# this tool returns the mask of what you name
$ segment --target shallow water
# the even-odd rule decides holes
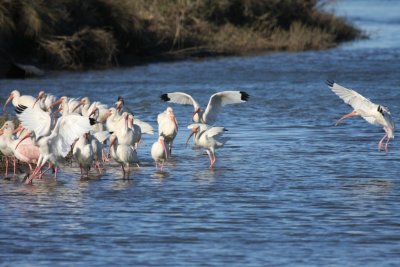
[[[179,91],[189,92],[204,106],[212,93],[223,90],[242,90],[252,95],[248,103],[225,107],[217,122],[229,130],[225,135],[231,139],[224,148],[217,150],[217,162],[214,169],[208,169],[208,157],[203,151],[186,148],[184,144],[189,133],[186,127],[190,121],[191,107],[173,105],[180,127],[174,148],[174,156],[162,173],[156,173],[150,154],[150,148],[157,136],[145,136],[138,153],[143,165],[140,169],[133,169],[129,180],[123,180],[120,168],[114,164],[106,166],[104,175],[97,177],[94,171],[89,181],[79,179],[79,168],[65,165],[57,182],[49,177],[30,186],[0,179],[0,263],[4,266],[128,266],[185,266],[189,265],[238,266],[397,266],[400,253],[400,184],[398,180],[399,144],[396,139],[390,143],[389,153],[377,152],[377,144],[383,133],[382,128],[370,125],[360,118],[352,118],[335,127],[335,120],[351,110],[323,82],[328,78],[354,89],[375,102],[389,107],[396,123],[399,117],[400,17],[398,1],[338,1],[335,10],[368,32],[372,39],[349,43],[327,51],[296,53],[278,53],[245,57],[235,57],[153,64],[132,68],[76,73],[56,72],[41,80],[0,80],[2,98],[13,88],[32,94],[44,89],[59,96],[64,95],[79,97],[85,95],[112,105],[119,94],[125,96],[127,106],[140,118],[156,127],[156,116],[168,106],[159,100],[160,93]]]

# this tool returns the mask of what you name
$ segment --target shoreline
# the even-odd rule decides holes
[[[243,0],[231,1],[224,0],[208,1],[163,1],[95,0],[83,3],[71,0],[46,2],[35,0],[28,2],[18,0],[0,3],[0,14],[4,18],[0,30],[0,78],[21,78],[43,75],[40,70],[70,70],[74,71],[115,67],[128,67],[152,62],[173,61],[192,58],[205,58],[221,56],[238,56],[281,51],[304,51],[328,49],[336,46],[343,42],[359,39],[365,37],[361,31],[343,18],[338,17],[322,8],[328,3],[321,1],[294,0],[288,1],[247,1]]]

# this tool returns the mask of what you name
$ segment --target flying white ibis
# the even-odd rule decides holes
[[[194,109],[193,117],[193,121],[197,123],[205,123],[210,125],[214,124],[217,118],[219,112],[222,107],[229,104],[233,104],[245,102],[249,99],[249,94],[245,92],[241,91],[223,91],[213,94],[210,98],[208,104],[204,112],[201,109],[199,104],[193,97],[188,94],[181,92],[177,92],[167,93],[160,96],[163,101],[180,104],[189,105],[193,105]]]
[[[223,146],[229,139],[222,137],[223,133],[227,130],[223,127],[214,127],[202,126],[198,124],[192,124],[187,127],[192,130],[187,140],[186,145],[189,141],[192,135],[194,135],[196,145],[206,148],[206,153],[208,154],[210,161],[210,168],[212,168],[216,162],[215,149]]]
[[[385,147],[385,151],[388,152],[388,144],[390,139],[394,137],[395,125],[390,113],[387,108],[372,102],[355,91],[344,87],[331,80],[325,81],[332,91],[341,98],[344,102],[352,107],[353,111],[341,117],[336,123],[337,126],[342,120],[354,116],[360,116],[370,123],[370,124],[383,126],[385,133],[384,137],[379,141],[378,146],[378,150],[380,151],[383,143],[386,139]]]

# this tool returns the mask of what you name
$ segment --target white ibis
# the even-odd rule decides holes
[[[56,123],[54,129],[51,130],[51,118],[49,113],[44,111],[23,106],[18,106],[16,110],[19,119],[24,127],[31,131],[27,134],[25,136],[21,141],[30,136],[34,135],[39,148],[40,154],[37,166],[25,183],[32,183],[32,180],[45,164],[47,162],[51,163],[55,168],[55,177],[57,177],[57,167],[60,161],[62,161],[69,152],[74,141],[86,132],[90,131],[91,127],[95,122],[94,119],[75,114],[66,115],[59,118]]]
[[[172,108],[171,107],[167,107],[167,108],[164,112],[160,113],[157,117],[157,121],[159,126],[158,130],[159,132],[159,136],[163,136],[164,137],[164,141],[168,144],[169,149],[169,153],[171,156],[172,152],[172,143],[178,132],[178,124],[176,119]]]
[[[118,141],[117,136],[113,133],[110,137],[109,153],[114,160],[121,165],[123,173],[123,178],[129,178],[130,166],[132,164],[136,164],[139,168],[139,161],[137,155],[136,150],[132,148],[132,146],[124,144],[119,144]]]
[[[83,177],[83,173],[86,172],[86,178],[88,178],[89,174],[90,167],[92,166],[94,159],[94,153],[91,141],[89,139],[90,134],[89,133],[85,133],[81,136],[80,136],[73,146],[73,150],[72,152],[74,157],[78,163],[80,167],[81,173],[81,177]]]
[[[6,121],[0,129],[0,151],[5,159],[5,176],[7,177],[8,173],[8,169],[9,161],[10,158],[13,159],[14,165],[13,163],[14,169],[14,177],[16,173],[16,162],[13,151],[9,145],[13,140],[13,135],[15,128],[13,121]]]
[[[70,98],[66,96],[63,96],[51,104],[51,108],[52,107],[56,105],[60,105],[60,107],[62,110],[62,115],[66,115],[74,113],[80,114],[81,112],[81,107],[76,108],[79,106],[79,102],[78,100],[74,98]]]
[[[40,105],[39,106],[42,110],[50,112],[51,111],[52,103],[56,101],[56,97],[55,96],[51,94],[46,94],[43,90],[39,92],[34,104],[33,107],[36,107],[36,105]]]
[[[189,141],[192,135],[194,135],[196,145],[206,148],[206,153],[208,154],[210,161],[210,168],[212,168],[216,162],[215,149],[223,146],[230,138],[221,137],[226,129],[223,127],[201,127],[201,125],[196,124],[192,124],[187,127],[192,130],[187,140],[186,145]]]
[[[167,152],[164,140],[164,136],[160,135],[155,143],[153,143],[151,150],[151,155],[155,162],[156,166],[156,173],[158,169],[158,165],[160,164],[160,170],[163,171],[163,168],[164,164],[168,157],[168,152]]]
[[[360,116],[370,123],[370,124],[382,126],[385,132],[384,137],[379,141],[378,146],[378,150],[380,151],[383,143],[386,139],[385,147],[385,151],[388,152],[388,144],[390,139],[394,138],[395,124],[388,109],[387,108],[372,102],[355,91],[344,87],[331,80],[325,81],[332,91],[341,98],[344,102],[352,107],[353,111],[341,117],[336,123],[337,126],[342,120],[354,116]]]
[[[19,91],[17,90],[13,90],[10,94],[3,107],[3,109],[4,111],[6,107],[10,100],[14,107],[17,107],[18,105],[22,105],[33,108],[32,107],[34,106],[36,100],[35,97],[28,95],[21,95]]]
[[[163,94],[160,98],[164,101],[174,103],[188,105],[193,105],[194,109],[193,117],[193,121],[199,123],[205,123],[211,125],[215,123],[218,114],[223,106],[230,104],[242,103],[248,101],[249,97],[248,93],[241,91],[223,91],[213,94],[210,98],[208,104],[204,112],[201,109],[199,104],[193,97],[188,94],[181,92],[175,92]]]
[[[12,154],[14,157],[14,177],[16,173],[16,163],[15,158],[22,162],[27,163],[32,173],[32,168],[31,164],[35,164],[39,157],[39,147],[35,146],[31,139],[27,139],[21,142],[21,139],[13,139],[12,135],[16,131],[22,130],[22,127],[19,127],[15,130],[12,129],[16,128],[12,122],[6,122],[3,126],[1,130],[2,134],[0,138],[4,138],[5,144],[3,144],[7,147],[7,151],[0,150],[4,153],[7,153],[8,155]]]
[[[116,108],[109,108],[107,114],[106,125],[107,129],[111,132],[115,131],[117,128],[117,124],[122,118],[122,116],[118,114]]]

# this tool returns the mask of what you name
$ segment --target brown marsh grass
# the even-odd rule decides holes
[[[344,20],[320,9],[328,1],[306,0],[126,0],[17,0],[10,1],[0,0],[0,47],[2,54],[10,55],[15,59],[37,62],[44,66],[68,69],[78,69],[104,67],[117,64],[125,58],[134,58],[136,62],[149,57],[155,58],[170,57],[174,58],[203,55],[244,54],[265,51],[275,51],[279,50],[298,51],[329,48],[341,42],[362,37],[362,33]]]

